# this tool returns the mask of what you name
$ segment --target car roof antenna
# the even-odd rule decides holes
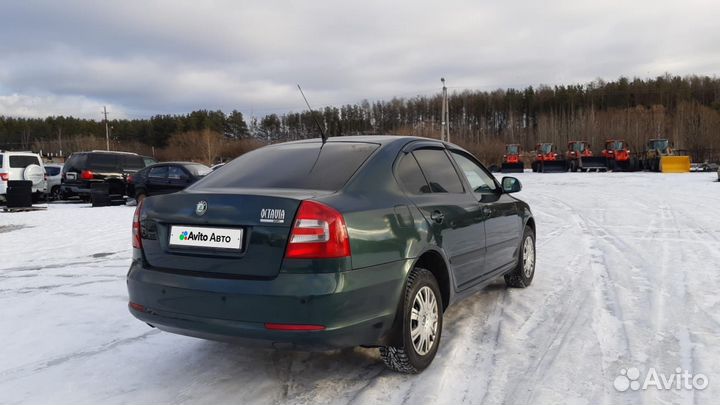
[[[297,86],[307,106],[310,111],[314,121],[318,128],[320,132],[322,140],[323,146],[327,140],[327,136],[324,131],[317,118],[314,111],[310,105],[307,99],[304,94],[303,90],[299,84],[297,84]]]

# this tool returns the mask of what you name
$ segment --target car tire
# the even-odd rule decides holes
[[[63,200],[63,198],[62,191],[60,186],[53,186],[51,190],[50,196],[50,200],[57,201]]]
[[[443,312],[442,296],[437,281],[431,272],[422,268],[414,268],[408,277],[401,309],[402,321],[402,335],[400,345],[380,347],[380,354],[383,361],[388,368],[394,371],[407,374],[416,374],[423,370],[431,363],[435,356],[441,339]],[[418,331],[416,338],[413,338],[414,331]],[[427,339],[432,339],[428,344]]]
[[[535,246],[535,235],[532,229],[527,225],[524,231],[519,253],[518,263],[514,269],[509,273],[505,274],[504,278],[507,286],[514,288],[524,288],[529,286],[532,282],[535,272],[536,253]]]

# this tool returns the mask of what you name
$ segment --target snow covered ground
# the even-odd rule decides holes
[[[87,204],[52,204],[46,212],[0,214],[0,403],[300,403],[620,403],[709,403],[720,396],[720,188],[715,174],[585,173],[551,174],[519,174],[525,189],[518,195],[532,206],[538,225],[537,274],[531,288],[507,290],[501,281],[447,311],[440,351],[431,367],[416,377],[386,371],[374,350],[360,348],[324,353],[265,351],[162,333],[130,317],[126,307],[125,274],[129,263],[131,207],[87,208]],[[669,376],[678,368],[708,376],[710,385],[703,390],[644,390],[619,392],[612,386],[621,368],[638,367],[643,375],[651,367]]]

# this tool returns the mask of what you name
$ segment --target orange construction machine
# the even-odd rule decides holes
[[[522,173],[524,170],[524,164],[520,157],[521,149],[519,144],[506,144],[505,147],[505,154],[503,155],[503,159],[501,167],[501,172],[506,173]]]
[[[627,143],[625,140],[612,139],[610,140],[606,140],[605,144],[605,148],[602,152],[602,156],[607,159],[607,165],[609,170],[618,171],[625,171],[636,170],[634,162],[635,158],[632,157]]]
[[[569,141],[566,156],[568,162],[568,166],[571,172],[596,170],[597,171],[603,171],[607,170],[607,159],[602,156],[594,156],[589,144],[585,141]]]
[[[567,162],[562,154],[557,152],[555,145],[551,143],[538,143],[535,148],[535,158],[532,164],[532,168],[533,172],[567,172]]]

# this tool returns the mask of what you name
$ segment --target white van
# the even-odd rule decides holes
[[[47,192],[47,182],[44,165],[39,154],[28,152],[0,151],[0,200],[4,201],[7,190],[8,181],[15,180],[28,180],[32,182],[33,201],[39,201]]]

